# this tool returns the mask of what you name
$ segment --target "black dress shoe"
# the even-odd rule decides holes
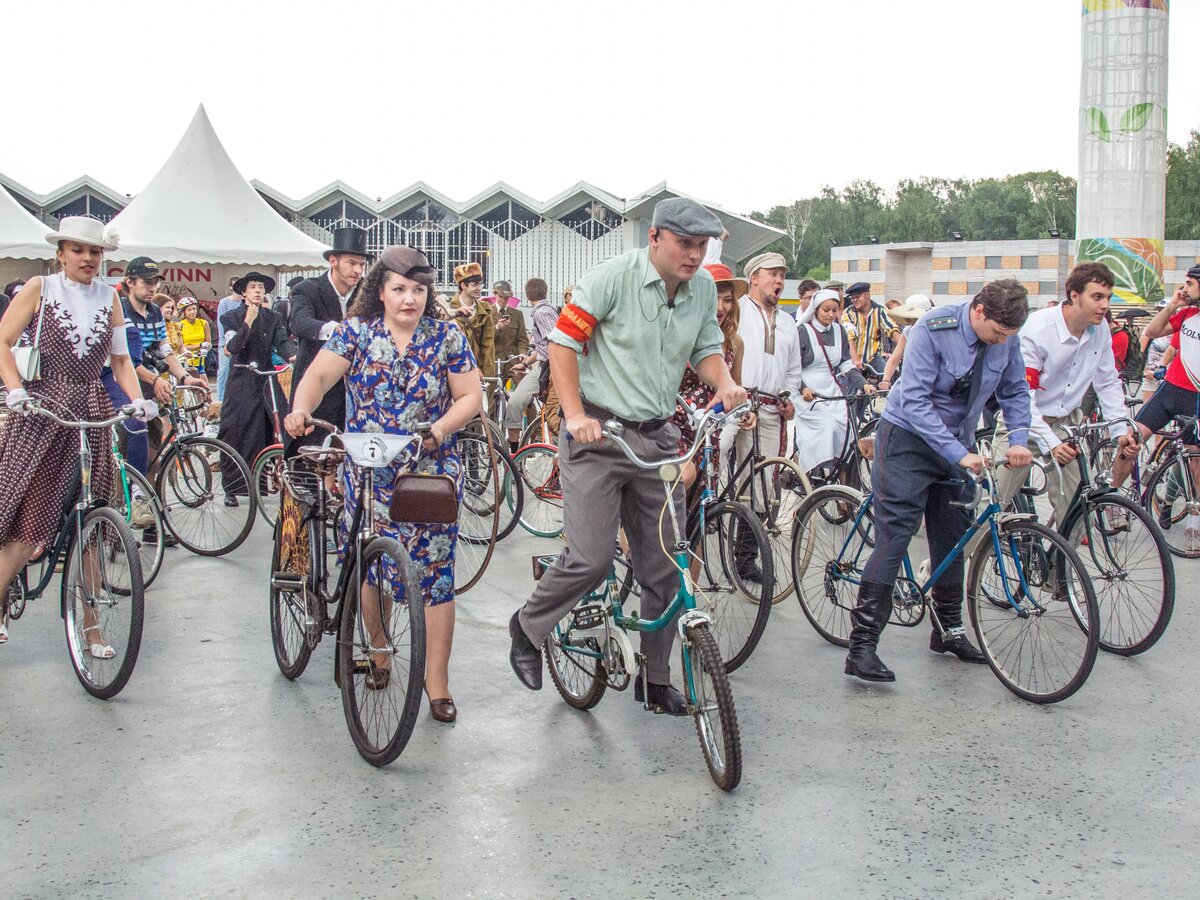
[[[762,569],[754,561],[747,561],[738,563],[737,568],[738,576],[744,581],[761,584],[763,579]]]
[[[844,669],[845,673],[867,681],[876,682],[892,682],[896,680],[893,672],[884,665],[877,655],[874,646],[864,645],[851,647],[845,663]]]
[[[1172,526],[1173,521],[1172,517],[1172,513],[1170,505],[1165,505],[1160,511],[1157,521],[1161,530],[1169,530]]]
[[[457,713],[453,699],[449,698],[440,698],[438,699],[430,699],[430,710],[432,718],[438,722],[447,723],[452,723],[456,721]]]
[[[158,530],[153,527],[145,529],[142,534],[144,543],[149,544],[153,544],[158,542],[159,538]],[[179,541],[168,532],[164,532],[161,539],[164,547],[173,547],[178,545]]]
[[[237,497],[233,495],[227,495],[224,501],[224,505],[231,508],[239,506],[239,502]]]
[[[510,663],[516,675],[523,685],[532,690],[540,690],[542,686],[542,658],[539,649],[531,642],[519,623],[519,611],[514,613],[510,621],[510,634],[512,641],[510,652]]]
[[[951,653],[961,661],[978,664],[983,664],[987,662],[986,656],[971,644],[964,634],[960,632],[949,632],[944,636],[933,629],[930,640],[930,648],[933,652],[942,653]]]
[[[689,715],[685,699],[679,690],[670,685],[660,685],[649,682],[648,689],[650,710],[657,714],[665,714],[675,716],[682,716]],[[643,692],[643,680],[638,678],[635,683],[634,697],[637,702],[645,703]]]

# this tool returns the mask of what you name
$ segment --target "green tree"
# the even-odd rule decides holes
[[[1168,148],[1167,161],[1165,235],[1167,240],[1200,240],[1200,131],[1192,130],[1186,147],[1171,143]]]
[[[1021,183],[1010,179],[1003,180],[990,178],[974,183],[964,198],[961,210],[961,231],[965,240],[1010,240],[1020,237],[1020,223],[1033,216],[1033,199]]]
[[[895,200],[887,211],[887,224],[879,238],[884,242],[935,241],[946,239],[943,227],[943,202],[926,180],[916,181],[900,181]]]
[[[1026,173],[1012,177],[1026,189],[1033,201],[1033,206],[1018,224],[1018,235],[1022,238],[1040,238],[1048,236],[1052,230],[1057,230],[1062,238],[1074,237],[1076,220],[1077,186],[1075,179],[1052,170]]]

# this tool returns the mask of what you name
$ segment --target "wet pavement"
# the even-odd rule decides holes
[[[929,653],[927,626],[886,631],[880,654],[899,676],[894,686],[868,686],[842,675],[843,654],[812,631],[793,597],[774,608],[759,650],[732,678],[743,742],[745,777],[734,794],[723,794],[709,780],[691,720],[651,716],[626,693],[611,692],[588,714],[568,709],[549,682],[539,694],[523,689],[508,668],[506,620],[531,587],[529,555],[555,544],[518,534],[502,544],[484,581],[460,600],[452,680],[460,721],[438,726],[424,706],[411,742],[394,765],[379,771],[361,760],[350,742],[332,672],[332,641],[323,642],[301,680],[288,682],[271,656],[267,611],[268,531],[258,522],[247,543],[226,559],[205,559],[174,548],[149,593],[141,658],[129,686],[112,702],[93,701],[78,685],[67,658],[56,595],[33,603],[0,653],[6,720],[0,751],[1,882],[5,896],[540,897],[1070,897],[1185,896],[1196,891],[1198,654],[1189,649],[1200,619],[1194,604],[1200,561],[1177,561],[1179,601],[1167,635],[1148,654],[1127,660],[1102,653],[1085,688],[1061,705],[1042,707],[1020,701],[988,671]]]

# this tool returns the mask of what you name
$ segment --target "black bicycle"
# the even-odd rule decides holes
[[[331,434],[323,446],[305,446],[285,465],[280,509],[275,528],[270,580],[270,628],[275,657],[281,673],[290,680],[301,676],[315,648],[325,634],[335,634],[334,681],[340,688],[347,725],[358,753],[374,766],[386,766],[401,754],[413,731],[424,685],[425,649],[424,599],[415,567],[406,550],[396,540],[374,533],[374,469],[389,465],[416,437],[409,435],[340,432],[326,421],[308,420]],[[357,466],[360,500],[348,533],[352,536],[333,590],[329,589],[329,537],[342,506],[329,493],[325,482],[347,460]]]

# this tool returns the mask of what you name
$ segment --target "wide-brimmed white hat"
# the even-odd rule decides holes
[[[70,216],[60,219],[58,230],[46,235],[47,242],[56,245],[61,241],[70,241],[98,247],[110,251],[118,250],[119,240],[115,231],[108,230],[100,220],[85,216]]]
[[[905,321],[914,322],[931,309],[933,305],[931,300],[927,295],[915,294],[908,297],[904,305],[896,307],[887,311],[887,315],[894,320],[900,319]]]

